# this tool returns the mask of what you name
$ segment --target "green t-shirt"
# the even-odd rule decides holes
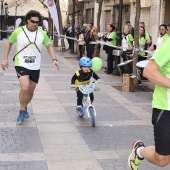
[[[133,36],[130,34],[128,34],[128,46],[134,45],[132,43],[134,40]]]
[[[111,42],[112,45],[116,46],[116,32],[113,32],[109,35],[110,36],[108,37],[113,39]]]
[[[24,31],[23,31],[21,27],[17,28],[11,35],[9,38],[9,42],[14,43],[16,42],[16,53],[17,53],[15,57],[15,66],[21,66],[28,69],[33,70],[38,70],[40,69],[41,57],[41,49],[42,43],[44,46],[48,46],[50,44],[50,40],[47,35],[39,26],[37,30],[32,32],[28,30],[26,26],[23,26]],[[30,43],[31,40],[31,45]],[[25,31],[25,33],[23,32]],[[28,39],[27,37],[28,35]],[[35,44],[34,42],[35,40]]]
[[[146,41],[150,39],[149,33],[146,31],[145,32],[145,37]]]
[[[155,61],[158,65],[160,67],[159,72],[165,76],[165,77],[170,78],[170,49],[169,51],[170,45],[169,47],[170,42],[170,38],[168,38],[156,52],[152,57],[151,59]],[[170,110],[170,89],[157,85],[155,85],[155,89],[153,94],[152,107],[155,108],[165,110]]]
[[[146,42],[146,39],[143,37],[142,36],[139,40],[139,45],[141,45],[145,46]],[[144,56],[146,55],[144,51],[140,50],[139,51],[139,55]]]

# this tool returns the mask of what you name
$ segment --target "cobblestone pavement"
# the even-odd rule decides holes
[[[129,170],[127,160],[131,150],[131,144],[136,139],[142,139],[146,146],[154,144],[153,137],[153,130],[150,122],[151,116],[151,105],[152,93],[140,91],[136,92],[125,93],[121,91],[122,80],[121,76],[107,75],[104,73],[104,69],[100,70],[98,74],[104,82],[103,84],[98,84],[94,93],[95,97],[94,103],[97,113],[95,128],[91,127],[90,120],[85,116],[82,120],[75,114],[76,100],[76,96],[75,91],[69,88],[71,77],[78,68],[78,62],[75,54],[69,54],[69,52],[60,52],[58,48],[55,48],[56,52],[61,68],[59,72],[54,67],[45,48],[42,51],[42,63],[40,79],[39,83],[36,88],[33,100],[28,106],[28,110],[30,114],[30,118],[25,120],[24,124],[21,126],[16,125],[16,120],[19,109],[19,101],[18,99],[19,85],[15,72],[12,59],[16,48],[12,47],[9,59],[9,68],[6,72],[0,71],[0,136],[0,170]],[[163,168],[159,168],[149,163],[144,160],[141,164],[140,170],[169,170],[170,166]],[[3,51],[6,39],[0,42],[0,49]],[[105,54],[101,52],[101,57],[105,64]]]

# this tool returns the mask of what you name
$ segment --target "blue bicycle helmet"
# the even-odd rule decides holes
[[[83,58],[80,58],[79,62],[79,66],[82,67],[83,66],[87,67],[91,67],[92,66],[92,62],[90,58],[86,57],[81,57]]]

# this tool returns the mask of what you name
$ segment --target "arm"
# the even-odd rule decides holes
[[[143,50],[144,50],[146,42],[145,38],[143,37],[141,37],[139,41],[139,47]]]
[[[105,32],[103,39],[105,41],[109,41],[109,42],[113,40],[112,38],[107,38],[107,36]]]
[[[77,78],[77,76],[78,75],[74,74],[71,80],[71,84],[70,87],[73,88],[75,87],[75,82]]]
[[[150,37],[148,32],[146,30],[145,35],[146,43],[149,44],[151,43]]]
[[[74,74],[71,80],[71,84],[75,84],[75,80],[77,79],[77,75],[75,74]]]
[[[51,45],[47,45],[49,46],[46,46],[47,50],[51,57],[53,62],[53,64],[57,66],[57,70],[59,70],[60,66],[56,59],[55,53],[53,47]]]
[[[4,53],[4,58],[1,64],[2,69],[5,71],[6,68],[8,68],[8,56],[11,48],[13,44],[12,43],[8,41],[5,46]]]
[[[143,74],[143,76],[147,77],[149,80],[158,85],[162,86],[166,88],[170,88],[170,79],[166,77],[159,72],[159,67],[154,60],[150,60],[147,65],[144,69]]]
[[[93,73],[93,78],[96,80],[100,80],[99,76],[94,72]]]
[[[128,34],[128,50],[133,50],[133,45],[134,39],[132,35],[130,34]]]
[[[156,45],[154,43],[154,45],[148,48],[147,50],[154,51],[156,49]]]

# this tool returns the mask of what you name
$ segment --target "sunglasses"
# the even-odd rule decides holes
[[[35,24],[39,24],[39,21],[30,20],[31,22],[31,23]]]
[[[161,30],[166,30],[164,29],[158,29]]]

